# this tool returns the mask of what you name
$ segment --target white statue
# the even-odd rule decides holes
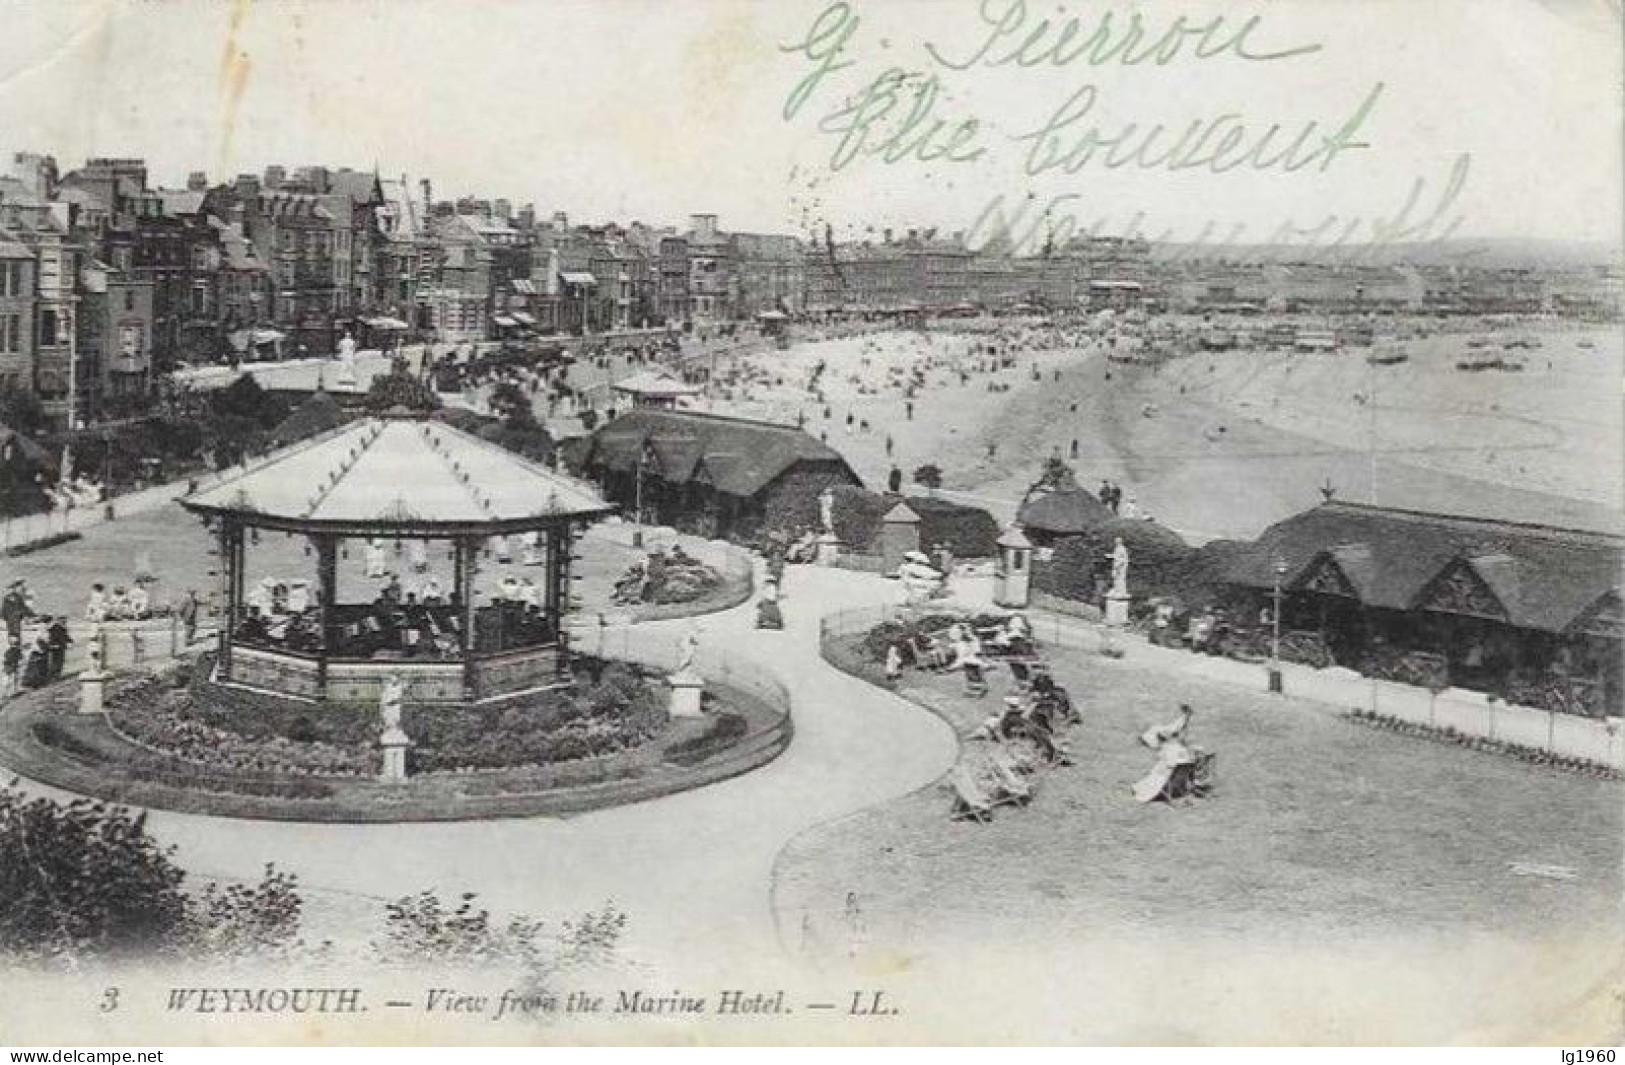
[[[680,643],[679,660],[674,673],[680,674],[691,673],[693,669],[693,664],[699,648],[699,639],[697,626],[687,634]]]
[[[353,385],[357,383],[356,371],[355,366],[357,344],[347,331],[338,343],[338,359],[340,366],[337,380],[342,384]]]
[[[400,678],[394,675],[385,678],[381,685],[379,695],[379,710],[385,737],[401,732],[402,704],[405,692],[405,686]]]
[[[822,529],[823,533],[834,534],[833,521],[834,494],[832,488],[826,487],[818,496]]]
[[[1129,563],[1129,552],[1120,536],[1115,541],[1111,554],[1112,566],[1112,585],[1110,594],[1117,596],[1124,596],[1128,595],[1127,582]]]

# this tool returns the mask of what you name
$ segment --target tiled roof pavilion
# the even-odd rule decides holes
[[[197,514],[237,516],[244,524],[291,530],[324,531],[350,535],[409,533],[421,535],[496,534],[606,514],[614,509],[593,487],[441,422],[404,417],[364,418],[274,454],[270,459],[184,497],[182,504]]]

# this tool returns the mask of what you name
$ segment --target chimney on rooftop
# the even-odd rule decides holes
[[[274,190],[280,188],[286,181],[286,171],[284,167],[279,165],[270,165],[265,168],[264,175],[264,185],[266,189]]]
[[[208,187],[207,173],[201,171],[193,171],[189,173],[187,181],[187,189],[194,192],[207,191]]]
[[[555,211],[552,217],[553,227],[560,232],[564,232],[568,230],[568,220],[567,213],[562,211]]]
[[[422,179],[419,183],[421,192],[423,212],[426,218],[430,216],[433,210],[432,189],[432,185],[430,179]]]

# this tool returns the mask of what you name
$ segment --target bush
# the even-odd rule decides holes
[[[295,875],[278,872],[273,864],[267,864],[259,884],[208,885],[201,895],[191,900],[188,912],[187,931],[189,952],[211,958],[226,959],[290,955],[303,945],[299,937],[303,908]]]
[[[84,954],[115,955],[151,952],[174,945],[186,933],[187,901],[180,888],[184,873],[172,862],[171,853],[147,834],[145,816],[99,802],[77,800],[64,804],[45,798],[30,798],[13,785],[0,788],[0,952],[24,958],[76,957]]]
[[[1094,601],[1096,574],[1109,567],[1108,558],[1118,537],[1122,538],[1129,552],[1128,586],[1131,593],[1140,603],[1153,596],[1179,596],[1190,578],[1192,549],[1171,531],[1151,521],[1116,519],[1080,535],[1057,541],[1052,561],[1035,565],[1034,585],[1037,590],[1077,601]]]
[[[559,934],[549,935],[543,921],[523,915],[512,916],[504,925],[494,922],[489,911],[477,906],[477,894],[462,894],[454,907],[443,901],[432,890],[413,895],[399,898],[386,905],[384,933],[371,944],[374,954],[385,963],[425,964],[518,964],[540,978],[583,964],[601,964],[611,958],[628,921],[626,915],[607,902],[602,911],[590,911],[577,920],[563,922]]]

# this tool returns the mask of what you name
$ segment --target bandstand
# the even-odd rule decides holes
[[[397,411],[388,416],[362,419],[301,444],[180,500],[217,535],[223,616],[213,679],[219,685],[253,690],[304,702],[374,702],[387,678],[400,678],[408,703],[464,705],[521,698],[565,681],[569,670],[567,638],[560,622],[568,609],[574,537],[582,525],[615,509],[589,486],[436,420]],[[246,562],[262,533],[302,538],[316,576],[311,590],[251,603],[245,593]],[[525,582],[526,593],[476,588],[484,555],[510,555],[542,578]],[[434,570],[449,562],[449,580],[441,583]]]

